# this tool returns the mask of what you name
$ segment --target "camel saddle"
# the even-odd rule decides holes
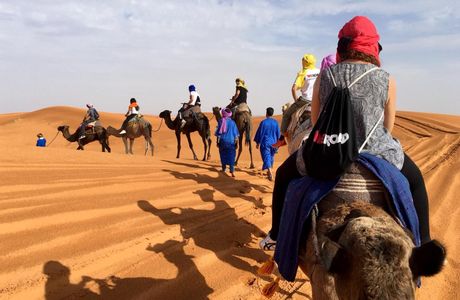
[[[187,122],[188,123],[192,123],[193,121],[195,117],[197,121],[201,121],[205,116],[201,111],[201,107],[198,105],[194,105],[196,106],[193,106],[183,112],[183,117]]]
[[[250,109],[247,103],[240,103],[240,104],[236,106],[236,114],[240,113],[247,112],[250,114],[252,114]]]
[[[137,115],[128,121],[128,123],[140,122],[143,121],[143,115],[137,114],[139,115]]]
[[[94,128],[96,127],[100,127],[102,126],[100,121],[98,120],[91,122],[87,124],[86,123],[85,130],[91,130],[91,132],[94,132]]]
[[[319,180],[306,176],[292,181],[289,185],[282,212],[280,228],[275,251],[275,260],[278,264],[280,273],[286,280],[294,281],[298,265],[298,255],[302,237],[305,237],[305,230],[312,211],[321,216],[321,212],[329,209],[328,205],[337,205],[337,201],[327,201],[330,196],[345,202],[350,201],[366,201],[386,209],[396,220],[401,226],[411,231],[416,246],[420,246],[420,237],[418,219],[407,180],[395,166],[381,158],[363,152],[347,173],[340,178],[332,180]],[[301,174],[305,175],[304,170],[298,170]]]

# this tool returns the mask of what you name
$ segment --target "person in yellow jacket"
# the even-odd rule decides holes
[[[285,137],[288,128],[293,114],[298,110],[308,104],[307,110],[310,110],[314,83],[320,72],[320,70],[315,66],[316,62],[316,57],[312,54],[305,54],[302,58],[302,70],[298,72],[297,76],[291,90],[294,102],[283,114],[281,126],[281,135],[278,141],[272,146],[277,148],[286,144],[284,137]],[[298,94],[300,90],[300,97]]]

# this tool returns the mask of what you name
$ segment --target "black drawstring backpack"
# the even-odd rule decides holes
[[[328,96],[327,101],[322,111],[303,148],[303,156],[308,176],[319,179],[327,180],[334,179],[343,175],[354,160],[355,161],[379,123],[383,117],[383,113],[367,137],[364,143],[359,147],[357,140],[352,106],[350,98],[349,89],[357,82],[367,74],[379,68],[375,67],[365,72],[355,80],[347,87],[337,87],[334,77],[329,68],[328,70],[332,79],[334,87]]]

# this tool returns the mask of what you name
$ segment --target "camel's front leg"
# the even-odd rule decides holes
[[[243,140],[243,136],[240,134],[238,142],[239,147],[238,152],[237,158],[235,162],[235,166],[239,165],[238,164],[239,159],[242,152]]]
[[[190,132],[187,132],[186,134],[189,146],[193,154],[193,158],[194,160],[198,160],[198,159],[195,152],[194,151],[193,146],[190,135]]]
[[[210,153],[212,141],[210,137],[208,137],[207,140],[208,147],[207,160],[210,160],[211,158],[211,153]]]
[[[181,145],[181,135],[180,137],[181,132],[178,130],[176,130],[175,135],[176,133],[177,145],[177,154],[176,158],[179,158],[180,157]]]
[[[206,136],[202,136],[202,140],[204,145],[204,152],[203,161],[206,161],[208,151],[208,147],[206,139]]]

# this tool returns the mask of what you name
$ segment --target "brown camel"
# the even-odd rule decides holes
[[[108,136],[112,135],[116,137],[121,137],[123,141],[125,148],[125,154],[133,154],[133,146],[135,138],[143,136],[145,140],[145,154],[146,156],[148,151],[150,147],[152,157],[154,153],[154,146],[151,138],[152,136],[152,127],[150,123],[145,119],[141,118],[140,120],[129,122],[125,129],[127,133],[123,134],[119,134],[121,130],[108,126],[107,130]],[[129,149],[128,146],[128,138],[129,140]]]
[[[98,140],[102,146],[102,150],[104,153],[106,149],[109,152],[111,152],[109,145],[108,137],[106,129],[96,122],[96,126],[91,129],[87,129],[85,133],[85,138],[79,140],[79,132],[78,128],[74,134],[70,134],[69,130],[69,126],[65,125],[59,126],[57,129],[63,133],[64,138],[70,142],[77,142],[78,146],[77,150],[84,150],[83,146],[91,142]]]
[[[299,149],[308,137],[312,129],[311,118],[311,113],[307,110],[307,106],[304,106],[292,115],[291,121],[287,129],[286,140],[289,154],[293,153]],[[282,110],[283,114],[293,102],[289,102],[282,106]]]
[[[318,218],[312,217],[306,245],[299,253],[299,266],[310,279],[313,299],[318,300],[385,299],[414,299],[417,277],[422,276],[433,276],[441,270],[445,257],[445,250],[439,242],[433,241],[415,249],[410,233],[403,229],[389,213],[388,198],[381,185],[377,186],[375,176],[361,166],[353,165],[350,173],[345,175],[334,191],[318,203]],[[362,185],[372,185],[372,189],[363,189]],[[357,187],[354,192],[351,182]]]
[[[164,119],[166,124],[168,128],[175,131],[177,142],[177,154],[176,158],[180,158],[181,143],[181,139],[180,134],[182,133],[186,135],[190,149],[192,151],[194,160],[198,160],[195,152],[194,151],[193,146],[190,135],[191,132],[198,131],[202,139],[204,147],[204,152],[203,161],[209,160],[211,156],[210,152],[211,144],[211,139],[209,121],[207,117],[203,113],[201,118],[193,117],[193,121],[188,121],[181,129],[181,123],[180,119],[176,116],[174,120],[171,119],[171,111],[166,110],[160,113],[159,117]]]
[[[252,120],[251,116],[249,112],[238,112],[234,119],[238,129],[239,133],[239,143],[238,154],[235,163],[237,166],[242,151],[243,133],[245,137],[245,143],[249,148],[250,160],[251,162],[250,167],[251,169],[255,168],[254,166],[252,154],[252,149],[251,128]],[[222,118],[221,113],[221,108],[217,107],[213,107],[213,113],[217,121],[218,121]]]

